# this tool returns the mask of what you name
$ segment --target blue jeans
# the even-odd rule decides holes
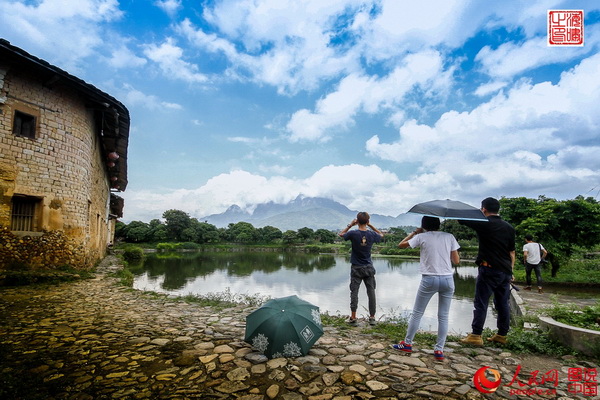
[[[452,275],[423,275],[420,283],[412,313],[410,318],[406,336],[404,342],[411,345],[415,335],[419,327],[421,319],[430,300],[435,293],[438,293],[438,327],[437,342],[433,350],[443,351],[448,331],[448,322],[450,306],[455,287]]]
[[[472,323],[472,334],[481,335],[483,330],[487,314],[490,296],[494,294],[494,304],[498,317],[497,322],[498,334],[504,336],[508,333],[510,326],[510,305],[509,301],[510,295],[510,283],[513,275],[503,271],[484,266],[479,266],[474,301],[474,317]]]

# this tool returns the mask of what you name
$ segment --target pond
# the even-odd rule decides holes
[[[294,253],[244,252],[205,252],[179,253],[166,256],[158,253],[148,254],[142,265],[132,269],[135,276],[133,288],[182,296],[191,294],[199,295],[227,293],[276,298],[295,294],[320,307],[321,312],[327,312],[331,315],[349,315],[349,257],[323,254],[311,255]],[[384,319],[388,316],[408,316],[412,308],[420,280],[417,261],[387,257],[377,257],[372,259],[377,272],[377,319]],[[470,331],[473,306],[472,302],[475,288],[476,267],[466,264],[455,269],[454,277],[456,289],[450,311],[450,333],[463,334]],[[421,330],[437,331],[437,294],[432,299],[421,322]],[[366,291],[361,284],[359,295],[359,316],[368,317]],[[490,306],[485,327],[495,328],[495,316]]]

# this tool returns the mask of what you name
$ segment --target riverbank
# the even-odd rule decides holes
[[[382,398],[415,399],[419,398],[458,399],[510,398],[511,390],[553,390],[552,398],[586,399],[591,397],[569,391],[569,369],[598,369],[597,360],[586,359],[541,357],[529,354],[512,354],[493,344],[478,349],[448,342],[445,362],[435,362],[432,350],[416,346],[412,355],[400,354],[390,348],[387,340],[369,333],[366,323],[351,329],[326,328],[324,334],[306,357],[269,360],[254,352],[243,340],[246,316],[253,308],[239,305],[226,309],[204,307],[119,286],[110,273],[122,268],[115,257],[109,256],[100,264],[94,279],[56,285],[0,288],[0,330],[1,372],[0,397],[8,399],[151,399],[238,398],[243,400],[278,399],[342,400]],[[483,395],[473,384],[473,375],[484,366],[498,369],[504,383],[495,394]],[[556,387],[550,383],[521,386],[514,382],[509,386],[519,366],[519,381],[526,383],[536,370],[543,374],[554,369],[558,374]],[[535,395],[530,398],[548,398]]]

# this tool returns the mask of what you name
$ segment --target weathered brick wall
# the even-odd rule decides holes
[[[110,191],[100,147],[98,135],[94,130],[92,111],[87,108],[79,94],[60,86],[60,82],[52,89],[44,86],[36,78],[14,67],[0,66],[0,70],[6,70],[0,86],[0,98],[6,97],[4,104],[0,104],[0,225],[10,226],[11,199],[14,194],[41,197],[40,230],[61,231],[70,239],[79,244],[85,253],[82,259],[95,261],[104,255],[108,238],[108,201]],[[12,120],[15,109],[38,116],[36,139],[15,136],[12,132]]]

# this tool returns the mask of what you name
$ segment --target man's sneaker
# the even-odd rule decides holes
[[[442,351],[437,350],[435,351],[434,352],[435,360],[439,361],[443,361],[444,359],[444,355]]]
[[[524,290],[530,291],[531,290],[531,286],[528,286],[524,287]]]
[[[348,324],[352,326],[357,326],[358,323],[356,318],[349,318],[347,321]]]
[[[376,325],[377,323],[375,318],[374,317],[370,317],[369,320],[369,324],[372,326]]]
[[[469,334],[466,338],[460,339],[460,343],[467,344],[475,346],[483,346],[483,341],[481,335]]]
[[[507,340],[507,337],[502,335],[495,334],[491,337],[487,338],[487,341],[492,342],[494,342],[502,344],[506,344]]]
[[[411,353],[412,351],[412,345],[410,344],[408,344],[403,341],[402,341],[399,343],[391,345],[392,348],[396,350],[402,351],[407,353]]]
[[[541,294],[543,293],[543,290],[540,286],[538,289],[538,293]]]

